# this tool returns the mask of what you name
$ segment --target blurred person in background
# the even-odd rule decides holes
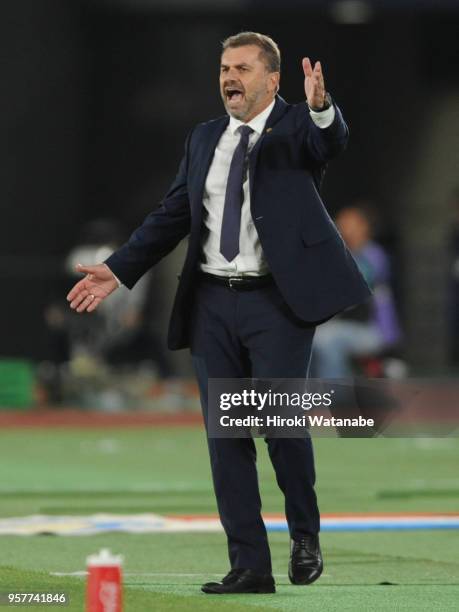
[[[65,392],[62,387],[62,375],[61,366],[70,363],[84,365],[85,373],[92,367],[94,376],[100,366],[132,368],[142,363],[151,363],[161,378],[167,378],[172,374],[169,361],[152,326],[155,314],[152,296],[155,291],[153,276],[149,274],[140,279],[131,292],[124,286],[108,301],[103,304],[94,317],[85,318],[77,317],[60,300],[53,300],[45,309],[44,317],[48,330],[49,360],[53,367],[41,367],[42,380],[47,387],[50,401],[65,401]],[[121,229],[115,219],[101,218],[90,221],[84,226],[77,242],[67,255],[64,272],[67,286],[76,275],[75,268],[79,262],[84,261],[91,265],[109,257],[123,242]],[[73,368],[75,376],[79,369]]]
[[[338,316],[318,327],[313,344],[311,371],[312,376],[318,378],[345,378],[351,376],[354,369],[353,362],[355,358],[375,356],[398,345],[401,338],[400,328],[391,286],[390,260],[383,247],[373,240],[372,216],[369,208],[357,205],[343,208],[336,217],[336,224],[344,240],[354,257],[363,275],[373,292],[373,296],[364,303],[339,314]]]
[[[218,407],[208,404],[208,380],[212,378],[306,378],[316,324],[365,299],[370,292],[354,260],[338,234],[318,194],[326,164],[345,148],[349,132],[339,109],[326,90],[321,64],[304,58],[299,73],[304,79],[304,101],[292,106],[279,97],[280,53],[276,42],[264,35],[246,31],[228,38],[223,44],[220,67],[220,91],[227,115],[196,126],[188,136],[178,174],[160,207],[149,215],[124,246],[98,266],[80,266],[78,270],[86,275],[67,295],[71,307],[79,312],[92,312],[123,283],[131,289],[142,276],[189,234],[188,248],[171,317],[168,340],[170,349],[190,348],[199,384],[204,420]],[[203,584],[204,593],[271,593],[275,591],[267,533],[261,514],[261,504],[256,467],[256,448],[253,438],[207,437],[214,485],[221,521],[227,536],[231,570],[221,581]],[[321,575],[323,566],[319,540],[320,517],[316,499],[314,459],[310,437],[300,438],[266,438],[268,451],[284,496],[291,540],[289,578],[293,584],[311,584]]]
[[[95,319],[78,317],[74,324],[75,332],[72,341],[73,353],[81,352],[98,355],[100,359],[113,366],[135,366],[142,362],[153,362],[160,376],[167,377],[171,375],[169,360],[162,349],[152,325],[155,314],[154,306],[157,299],[152,297],[155,292],[153,275],[149,274],[142,277],[131,291],[123,287],[97,311]],[[97,219],[88,224],[79,243],[72,249],[67,258],[66,263],[67,271],[73,275],[79,262],[84,261],[91,265],[107,258],[123,243],[121,229],[116,221],[109,219]]]

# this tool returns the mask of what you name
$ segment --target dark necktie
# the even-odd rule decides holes
[[[241,211],[243,200],[243,188],[245,165],[250,134],[254,131],[248,125],[240,126],[237,131],[241,134],[240,140],[233,154],[227,183],[222,224],[220,246],[220,251],[229,263],[239,254],[239,243],[241,219]]]

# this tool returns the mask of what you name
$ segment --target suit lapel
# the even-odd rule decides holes
[[[283,98],[276,94],[276,99],[275,104],[266,122],[265,131],[271,128],[283,117],[289,106]]]
[[[194,199],[195,211],[199,213],[199,218],[202,211],[202,203],[205,183],[211,163],[213,159],[216,147],[229,122],[229,117],[228,116],[216,121],[209,125],[210,132],[206,135],[202,142],[202,150],[199,159],[199,165],[195,177],[195,193],[196,195]]]
[[[263,131],[249,155],[249,180],[251,196],[251,200],[253,201],[252,192],[257,161],[258,161],[258,155],[265,136],[284,115],[287,110],[289,105],[277,94],[275,104],[267,120]]]

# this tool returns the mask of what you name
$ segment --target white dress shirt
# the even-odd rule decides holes
[[[216,147],[212,162],[206,179],[203,196],[205,234],[202,243],[202,260],[199,268],[204,272],[222,276],[264,275],[269,273],[269,269],[261,247],[260,241],[251,215],[250,204],[249,174],[248,171],[243,184],[243,202],[241,210],[241,221],[239,246],[240,250],[237,256],[229,263],[220,252],[220,240],[227,182],[233,154],[240,140],[240,133],[236,130],[243,125],[248,125],[253,131],[249,138],[248,154],[262,134],[267,120],[275,104],[274,100],[269,106],[246,124],[232,116]],[[310,111],[311,118],[318,127],[326,128],[333,122],[335,114],[334,106],[322,112]]]

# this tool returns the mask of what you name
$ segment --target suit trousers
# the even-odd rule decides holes
[[[218,409],[208,404],[208,378],[305,378],[307,375],[315,327],[301,321],[291,311],[274,283],[270,285],[247,291],[238,291],[200,278],[195,291],[192,316],[191,339],[191,354],[198,381],[204,420],[207,425],[209,411]],[[231,568],[251,569],[262,572],[271,572],[271,559],[266,530],[261,514],[261,503],[256,466],[256,448],[253,438],[211,438],[207,437],[213,481],[220,518],[227,537]],[[291,537],[297,539],[307,533],[317,534],[321,525],[314,486],[315,473],[311,439],[270,438],[265,440],[278,484],[285,497],[285,510]]]

